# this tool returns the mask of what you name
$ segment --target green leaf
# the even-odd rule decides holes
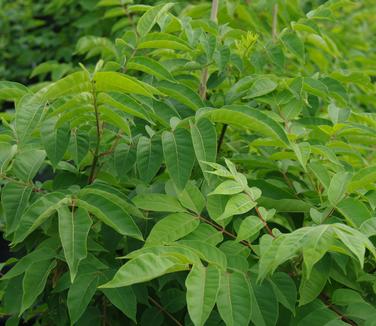
[[[286,134],[280,125],[268,116],[260,111],[256,110],[244,105],[232,105],[230,106],[226,106],[220,109],[213,109],[205,111],[202,111],[200,117],[206,117],[213,121],[228,124],[237,127],[254,131],[263,135],[271,137],[276,141],[276,145],[284,146],[290,144]]]
[[[69,267],[71,280],[73,282],[77,273],[79,264],[82,259],[86,258],[87,254],[87,238],[92,222],[87,211],[81,208],[74,209],[70,210],[67,206],[58,208],[59,226],[59,233],[64,253],[65,258]]]
[[[137,306],[137,299],[132,287],[122,287],[120,288],[107,288],[101,289],[102,291],[111,303],[136,323],[137,322],[136,318]]]
[[[98,101],[109,106],[117,109],[127,114],[149,121],[147,112],[142,105],[130,96],[122,93],[111,92],[109,93],[98,93]]]
[[[286,48],[290,51],[302,61],[304,62],[305,60],[305,53],[304,44],[295,32],[287,32],[283,34],[282,33],[281,40],[282,42]]]
[[[153,27],[161,16],[165,14],[174,4],[175,3],[166,3],[168,4],[163,4],[152,7],[143,14],[138,21],[137,26],[137,31],[140,36],[143,36],[147,34]]]
[[[119,144],[116,148],[114,154],[114,163],[117,174],[122,180],[128,172],[132,169],[136,161],[136,150],[132,147],[126,144]]]
[[[95,293],[99,282],[99,277],[97,273],[84,273],[78,275],[70,286],[68,291],[67,302],[68,310],[71,322],[71,325],[75,324],[80,318],[85,311],[87,307]]]
[[[56,252],[58,245],[57,239],[50,239],[52,238],[46,240],[39,244],[35,250],[22,257],[12,268],[12,269],[2,276],[1,280],[6,280],[11,279],[15,277],[24,273],[31,264],[47,260],[49,261],[56,256]]]
[[[17,178],[26,181],[31,181],[35,176],[38,172],[42,165],[46,156],[45,151],[41,150],[26,150],[28,151],[23,151],[17,154],[16,155],[12,167],[12,171]]]
[[[148,193],[146,194],[140,194],[132,199],[133,203],[139,208],[145,210],[165,212],[185,212],[185,210],[180,204],[178,200],[174,197],[164,194]]]
[[[217,150],[217,136],[216,131],[214,125],[207,119],[203,118],[199,119],[194,125],[191,121],[190,125],[192,141],[194,149],[195,154],[202,171],[205,172],[208,168],[201,162],[216,162]],[[208,179],[207,173],[204,173],[204,176]]]
[[[74,130],[71,135],[71,139],[69,147],[69,151],[73,154],[73,159],[76,165],[79,166],[80,164],[86,156],[89,150],[89,139],[88,135],[77,130]]]
[[[80,193],[79,197],[76,201],[77,206],[85,209],[119,233],[125,235],[141,240],[143,239],[141,232],[131,216],[127,213],[127,206],[123,206],[121,201],[119,201],[118,197],[104,191],[97,191],[93,190],[87,191],[86,189]]]
[[[116,72],[97,72],[94,77],[96,88],[97,91],[112,92],[118,92],[123,93],[145,95],[143,96],[151,97],[159,91],[150,92],[152,88],[147,87],[143,84],[135,79],[129,77],[123,74]]]
[[[48,277],[50,273],[56,266],[56,261],[45,260],[33,263],[26,269],[25,274],[23,280],[23,290],[22,303],[21,310],[19,314],[20,315],[27,309],[32,305],[37,298],[43,291],[45,287]]]
[[[295,283],[287,273],[277,272],[272,275],[272,276],[269,280],[273,288],[275,294],[279,302],[293,313],[295,313],[295,307],[297,299],[297,292]]]
[[[164,157],[166,162],[167,169],[169,173],[171,178],[179,190],[183,190],[189,180],[194,163],[194,152],[190,134],[187,130],[182,128],[178,128],[173,132],[169,132],[165,131],[162,135],[162,141]]]
[[[151,33],[141,38],[141,39],[137,46],[138,49],[153,49],[151,48],[159,49],[163,48],[164,49],[179,50],[187,52],[191,51],[191,50],[188,44],[180,38],[174,35],[160,32]]]
[[[200,223],[200,225],[191,233],[185,237],[184,236],[184,240],[192,240],[196,241],[207,242],[207,243],[215,246],[216,245],[223,241],[223,237],[222,233],[218,232],[214,227],[204,223]]]
[[[231,180],[226,180],[217,186],[214,191],[211,192],[210,195],[230,195],[237,194],[243,191],[244,189],[244,187],[242,185],[235,181]]]
[[[204,103],[202,101],[200,97],[197,93],[187,86],[183,84],[175,83],[164,80],[157,84],[158,88],[164,93],[193,110],[196,111],[200,108],[204,107]]]
[[[252,200],[251,200],[249,196],[243,193],[241,193],[233,196],[229,199],[226,205],[225,210],[222,215],[218,218],[218,220],[222,220],[228,217],[235,215],[243,214],[247,212],[256,206],[257,203]]]
[[[63,193],[57,192],[53,192],[45,195],[36,200],[24,213],[21,217],[19,225],[15,232],[12,244],[15,245],[21,242],[31,233],[44,222],[60,207],[68,203],[69,199]]]
[[[237,272],[231,273],[225,272],[221,274],[220,286],[217,301],[217,307],[220,314],[227,326],[248,326],[250,321],[251,310],[250,308],[253,304],[250,293],[250,285],[243,274]]]
[[[344,199],[337,204],[337,208],[339,212],[344,215],[349,225],[356,227],[360,227],[361,224],[372,217],[372,215],[365,204],[359,200],[351,197],[349,197]]]
[[[227,267],[227,261],[226,256],[220,249],[215,246],[203,241],[191,240],[187,240],[181,239],[178,243],[183,246],[191,249],[203,260],[211,264],[218,266],[220,269],[225,270]]]
[[[39,123],[41,119],[44,107],[39,98],[35,96],[26,95],[18,102],[16,107],[15,122],[15,128],[18,140],[22,143],[28,138],[35,129]]]
[[[253,301],[253,308],[251,311],[251,321],[256,325],[265,326],[274,325],[277,323],[279,312],[277,297],[270,283],[265,282],[258,284],[252,281],[251,298],[252,303]]]
[[[153,227],[146,241],[146,245],[155,245],[172,242],[177,240],[183,237],[192,232],[197,228],[200,223],[198,217],[185,213],[175,213],[167,216],[158,221]]]
[[[359,170],[359,171],[354,174],[348,186],[348,190],[349,192],[353,192],[359,189],[365,188],[370,185],[374,182],[376,181],[376,166],[371,166]]]
[[[137,149],[137,168],[139,173],[140,179],[147,183],[151,181],[160,168],[163,158],[162,146],[159,137],[154,136],[151,139],[146,137],[141,137],[138,142]]]
[[[29,89],[25,86],[19,83],[10,81],[6,81],[2,80],[4,81],[0,81],[0,100],[13,101],[17,101],[29,92]]]
[[[142,56],[138,56],[133,58],[129,62],[127,66],[128,70],[136,70],[141,71],[147,74],[152,75],[162,80],[174,81],[174,78],[168,70],[162,65],[157,61],[149,57]]]
[[[17,151],[17,145],[13,145],[5,142],[0,142],[0,173],[3,174],[6,170],[8,166],[8,165],[16,153]]]
[[[79,71],[71,74],[43,88],[37,93],[35,94],[35,98],[40,101],[52,101],[67,95],[72,95],[84,92],[89,92],[93,89],[89,78],[89,74],[85,71]]]
[[[312,269],[308,277],[305,269],[303,267],[303,276],[300,284],[299,291],[300,295],[299,304],[301,306],[311,302],[321,293],[328,279],[329,275],[328,271],[330,270],[330,265],[331,261],[327,258],[324,258],[318,262]]]
[[[184,207],[198,214],[202,211],[205,206],[206,203],[205,198],[198,187],[192,182],[189,181],[185,187],[183,191],[179,192],[177,195],[178,199],[182,205]]]
[[[191,270],[186,279],[185,285],[187,289],[186,298],[189,315],[195,326],[199,326],[204,325],[214,307],[216,301],[219,288],[220,276],[218,269],[214,266],[209,265],[206,267],[199,265],[193,265]]]
[[[241,223],[238,231],[236,241],[240,241],[248,239],[259,232],[264,226],[263,224],[257,216],[247,216]]]
[[[248,99],[249,98],[253,98],[265,95],[272,92],[273,91],[277,88],[278,84],[272,80],[266,77],[261,77],[256,79],[252,85],[244,98]]]
[[[4,210],[4,214],[6,227],[6,234],[10,234],[14,232],[18,226],[20,219],[26,208],[28,204],[30,196],[32,192],[32,188],[28,186],[21,185],[16,183],[8,182],[3,188],[1,192],[1,200],[2,206]]]
[[[53,166],[57,167],[56,166],[60,161],[62,159],[69,144],[70,136],[70,129],[68,124],[64,125],[58,129],[56,125],[59,117],[52,117],[47,120],[43,121],[41,128],[41,137],[43,145],[46,151],[47,155]]]
[[[328,190],[328,199],[330,203],[334,206],[336,206],[342,199],[345,194],[348,184],[350,180],[351,176],[348,172],[338,172],[332,177]]]
[[[117,272],[112,280],[105,284],[100,286],[100,288],[114,288],[128,286],[133,284],[145,282],[153,279],[173,271],[176,266],[176,262],[170,258],[165,256],[158,256],[151,253],[145,253],[129,261],[120,268]]]

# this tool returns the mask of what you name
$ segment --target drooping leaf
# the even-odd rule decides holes
[[[46,156],[45,151],[41,150],[26,150],[28,151],[23,151],[17,154],[14,161],[13,165],[12,170],[16,177],[22,180],[27,181],[31,181],[35,176],[38,172],[43,163]]]
[[[137,299],[133,290],[132,287],[122,287],[118,288],[106,288],[100,289],[105,295],[111,303],[124,313],[124,314],[135,322],[136,322],[137,303]]]
[[[60,207],[68,203],[69,199],[62,193],[58,192],[53,192],[45,195],[36,200],[22,215],[18,227],[15,232],[13,240],[14,245],[19,243],[23,240],[38,227],[56,211]]]
[[[194,265],[187,277],[185,284],[187,289],[186,297],[188,312],[195,326],[199,326],[204,325],[214,307],[216,301],[219,288],[220,276],[219,270],[215,267],[210,265],[206,267],[198,265]]]
[[[95,191],[82,191],[79,197],[76,201],[77,206],[85,209],[94,215],[100,220],[112,228],[117,232],[123,235],[127,235],[136,239],[142,240],[143,238],[141,232],[131,216],[127,213],[126,206],[122,206],[117,197],[117,196],[106,195],[106,192],[102,193],[99,193]]]
[[[201,162],[215,162],[217,154],[217,136],[215,128],[211,122],[207,119],[203,118],[198,120],[195,124],[191,123],[190,125],[191,129],[191,136],[195,154],[199,164],[203,172],[208,168]],[[203,174],[207,177],[207,174]]]
[[[74,281],[70,286],[68,291],[67,302],[68,310],[70,318],[71,324],[76,323],[85,311],[87,307],[95,293],[99,282],[99,277],[97,273],[83,273],[76,276]]]
[[[165,131],[162,135],[162,139],[163,151],[166,164],[170,176],[179,190],[183,190],[188,182],[194,163],[194,151],[191,139],[190,134],[187,130],[182,128],[179,128],[173,132],[169,132]]]
[[[41,138],[48,157],[52,164],[56,166],[63,157],[66,150],[68,146],[70,138],[70,130],[69,125],[64,125],[59,128],[56,125],[58,119],[57,117],[53,117],[49,119],[44,121],[41,127]]]
[[[251,310],[248,308],[252,306],[249,283],[243,274],[237,272],[231,273],[225,272],[221,274],[219,291],[217,299],[217,307],[220,314],[227,326],[246,326],[249,324],[251,316]]]
[[[150,139],[146,137],[141,137],[138,142],[137,149],[137,168],[141,179],[146,182],[150,182],[155,175],[158,171],[161,165],[163,158],[162,146],[159,138],[155,136]]]
[[[203,102],[197,93],[187,86],[183,84],[175,83],[165,80],[158,83],[158,88],[164,93],[195,111],[204,106]]]
[[[82,259],[86,258],[87,252],[87,238],[92,222],[86,210],[79,208],[70,210],[67,206],[58,208],[59,224],[59,233],[64,253],[65,258],[69,267],[71,280],[73,282],[77,273],[79,264]]]
[[[9,182],[3,188],[1,192],[1,200],[5,215],[6,229],[7,234],[14,232],[18,225],[22,215],[27,207],[30,196],[32,192],[32,188],[31,187]]]
[[[326,257],[318,262],[312,269],[309,276],[305,273],[303,268],[303,275],[302,280],[300,284],[299,293],[300,293],[299,306],[304,305],[312,301],[320,294],[324,287],[326,283],[329,276],[328,271],[330,269],[330,265],[331,261]]]
[[[20,315],[27,309],[31,306],[44,289],[49,275],[52,270],[56,266],[56,262],[54,259],[52,262],[48,260],[33,263],[26,269],[23,281],[23,289],[22,304],[21,308]]]
[[[112,280],[105,284],[99,287],[104,288],[114,288],[128,286],[133,284],[145,282],[155,278],[173,271],[176,266],[177,265],[175,261],[168,257],[162,256],[158,256],[151,253],[145,253],[131,260],[122,266],[117,272]]]

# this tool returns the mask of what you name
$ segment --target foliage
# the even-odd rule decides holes
[[[15,109],[2,114],[0,161],[2,228],[16,256],[0,265],[5,272],[1,280],[1,314],[9,317],[8,324],[13,326],[21,320],[40,325],[121,325],[125,324],[158,325],[374,325],[376,313],[376,251],[375,247],[376,223],[375,86],[374,81],[375,9],[371,1],[353,2],[345,0],[321,1],[224,1],[202,2],[196,4],[159,2],[151,6],[122,1],[102,0],[96,5],[104,10],[104,17],[116,17],[111,36],[86,35],[77,42],[76,50],[86,61],[67,75],[52,82],[27,87],[12,81],[0,81],[0,99],[14,103]]]

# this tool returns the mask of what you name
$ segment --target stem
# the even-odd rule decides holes
[[[148,298],[159,310],[167,315],[176,325],[183,326],[183,324],[182,324],[170,313],[154,299],[150,296]]]
[[[93,159],[91,167],[90,177],[89,175],[88,182],[89,184],[93,182],[94,181],[96,168],[98,162],[99,156],[100,143],[101,139],[100,123],[99,116],[99,112],[97,104],[97,99],[96,94],[95,83],[93,80],[92,85],[93,102],[94,112],[95,110],[96,126],[97,140]]]
[[[276,3],[273,8],[273,13],[272,30],[272,35],[273,43],[277,42],[276,41],[277,35],[278,17],[278,4]]]
[[[262,216],[262,215],[259,210],[257,206],[256,205],[255,209],[258,216],[258,217],[263,224],[265,228],[269,234],[270,235],[274,238],[275,238],[275,237],[272,231],[266,221]]]
[[[208,67],[205,67],[202,72],[200,82],[199,90],[199,94],[202,100],[204,100],[206,97],[207,87],[208,73]],[[216,23],[217,21],[217,16],[218,10],[219,0],[212,0],[210,19],[210,20]]]
[[[237,236],[232,233],[228,231],[224,228],[217,224],[212,222],[204,217],[200,216],[198,216],[202,221],[212,226],[222,233],[227,235],[236,240]],[[256,252],[255,251],[250,243],[244,240],[243,240],[239,242],[241,243],[241,244],[249,248],[254,252]]]
[[[328,295],[325,294],[325,293],[321,293],[319,297],[324,304],[331,310],[336,313],[340,317],[342,321],[351,325],[356,326],[357,326],[356,322],[355,322],[346,316],[334,306],[332,304],[329,299]]]
[[[120,141],[122,135],[122,131],[119,131],[115,138],[115,139],[111,147],[108,151],[104,152],[99,155],[101,157],[106,156],[112,154],[115,150]]]
[[[217,149],[217,153],[221,152],[220,151],[220,149],[222,145],[226,131],[228,126],[227,124],[223,124],[219,139],[218,140]]]
[[[38,188],[30,181],[29,183],[20,181],[20,180],[15,179],[7,176],[3,174],[0,174],[0,179],[3,179],[8,181],[14,183],[27,187],[31,187],[33,192],[46,192],[43,190]]]

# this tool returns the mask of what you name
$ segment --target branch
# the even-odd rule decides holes
[[[357,326],[357,323],[352,320],[346,316],[338,309],[334,306],[332,304],[330,301],[329,296],[324,293],[321,293],[319,297],[322,302],[331,310],[337,314],[341,319],[344,322],[354,326]]]
[[[154,299],[150,296],[148,298],[159,310],[167,315],[176,325],[183,326],[183,324],[182,324],[170,313]]]
[[[273,8],[273,13],[272,30],[272,35],[273,43],[275,43],[277,36],[278,17],[278,3],[276,3]]]
[[[201,220],[209,225],[213,226],[216,229],[222,233],[234,239],[238,238],[237,237],[237,236],[227,230],[219,225],[216,224],[202,216],[198,216],[200,220]],[[239,242],[241,243],[241,244],[249,248],[255,253],[257,254],[256,252],[250,243],[244,240],[243,240]]]
[[[228,126],[227,124],[223,124],[221,132],[218,140],[217,149],[217,154],[219,153],[223,142],[226,131]]]
[[[92,85],[93,102],[94,112],[95,110],[96,126],[97,140],[93,159],[91,167],[91,171],[89,176],[88,181],[89,184],[93,182],[94,181],[96,168],[98,162],[99,156],[100,143],[101,139],[100,123],[99,116],[99,112],[97,104],[97,99],[96,94],[95,83],[93,80]]]
[[[202,100],[205,100],[206,96],[207,89],[208,71],[208,67],[205,67],[201,75],[199,90],[199,94]],[[218,10],[219,0],[212,0],[210,19],[210,20],[214,22],[217,22],[217,16]]]

